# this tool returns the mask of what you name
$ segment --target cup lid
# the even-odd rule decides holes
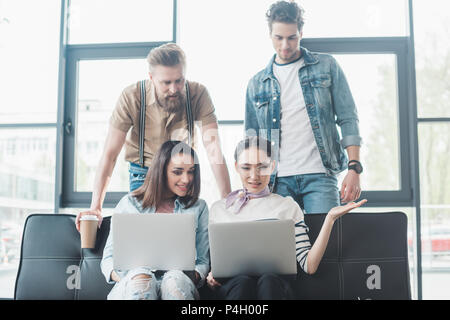
[[[93,221],[97,221],[100,220],[96,217],[98,216],[92,215],[83,215],[80,219],[80,221],[88,220]]]

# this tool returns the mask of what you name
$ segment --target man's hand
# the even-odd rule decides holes
[[[210,271],[206,279],[207,280],[207,284],[211,289],[215,289],[216,287],[221,286],[221,284],[213,278],[213,277],[211,272]]]
[[[76,224],[76,228],[80,233],[80,220],[81,216],[86,215],[95,215],[99,219],[98,224],[98,228],[100,228],[102,221],[102,215],[101,210],[94,210],[90,209],[92,210],[81,212],[80,211],[77,215],[75,223]]]
[[[360,196],[361,195],[360,178],[359,174],[358,174],[353,170],[348,170],[348,172],[342,183],[342,186],[340,192],[341,201],[342,203],[346,203],[357,200]]]

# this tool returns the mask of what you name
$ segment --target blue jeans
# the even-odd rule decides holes
[[[333,175],[327,175],[323,173],[319,173],[317,174],[308,174],[283,177],[277,177],[275,181],[273,192],[283,196],[291,196],[307,214],[312,213],[327,213],[332,208],[340,205],[339,191],[337,185],[337,178]]]
[[[129,178],[130,192],[131,192],[139,188],[144,182],[146,175],[148,171],[148,167],[141,167],[138,165],[134,163],[130,162],[129,167]]]

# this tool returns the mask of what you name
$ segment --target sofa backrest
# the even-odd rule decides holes
[[[26,220],[22,240],[21,255],[15,290],[15,299],[87,300],[92,299],[105,299],[113,285],[107,284],[99,267],[110,226],[110,217],[104,218],[100,229],[97,233],[96,247],[92,249],[81,249],[80,235],[75,226],[75,216],[62,214],[32,214]]]
[[[298,299],[411,299],[410,289],[407,242],[407,216],[399,211],[390,213],[349,213],[335,223],[324,257],[316,274],[311,276],[301,273],[293,283]],[[92,249],[81,249],[79,232],[75,229],[75,216],[62,214],[32,214],[26,220],[23,233],[20,263],[16,280],[15,299],[44,299],[67,300],[104,299],[112,288],[106,281],[100,270],[100,263],[110,227],[111,217],[104,217],[101,228],[97,233],[96,247]],[[309,228],[310,239],[313,244],[319,232],[326,214],[305,215],[305,221]]]
[[[360,300],[371,299],[375,300],[384,299],[411,299],[408,259],[407,234],[407,218],[405,214],[400,212],[392,212],[388,213],[349,213],[337,220],[333,228],[326,251],[317,272],[312,277],[301,272],[298,277],[296,287],[297,299],[327,299]],[[309,236],[312,242],[316,239],[325,218],[324,214],[318,215],[305,215],[305,221],[309,228]]]

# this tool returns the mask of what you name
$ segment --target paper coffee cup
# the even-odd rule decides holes
[[[80,224],[81,244],[81,248],[95,248],[96,237],[98,226],[98,218],[94,215],[85,215],[80,218]]]

